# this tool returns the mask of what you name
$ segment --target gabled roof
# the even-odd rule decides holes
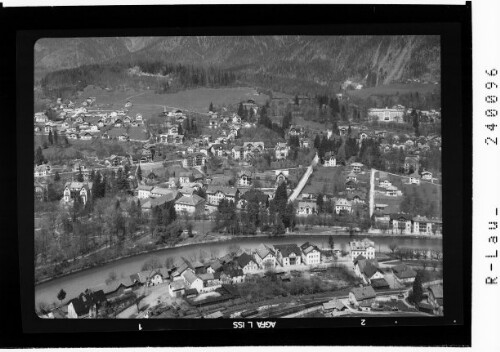
[[[442,299],[443,297],[443,285],[431,285],[433,286],[429,286],[428,289],[434,295],[435,299]]]
[[[417,273],[414,270],[407,266],[403,264],[400,264],[400,265],[393,267],[392,270],[393,270],[395,275],[400,279],[403,279],[416,277]]]
[[[192,206],[196,206],[205,200],[199,196],[195,194],[191,195],[193,196],[183,196],[176,201],[176,204],[183,204]]]
[[[301,254],[300,248],[295,244],[284,244],[280,245],[274,245],[274,248],[279,251],[280,251],[283,256],[286,257],[290,256],[293,253],[298,256],[302,255]]]
[[[389,285],[387,281],[383,278],[378,278],[380,279],[372,279],[371,282],[371,286],[374,288],[380,288],[389,287]]]
[[[181,290],[185,288],[184,282],[181,280],[175,280],[170,283],[170,286],[173,291],[176,291]]]
[[[223,267],[223,272],[230,277],[234,277],[243,276],[244,274],[242,270],[243,269],[235,268],[233,265],[229,264],[225,264]]]
[[[206,194],[214,194],[220,191],[226,195],[234,197],[237,194],[235,193],[239,190],[235,187],[223,186],[213,185],[209,185],[206,191]]]
[[[274,256],[274,251],[270,249],[270,248],[263,244],[260,244],[255,251],[258,256],[263,259],[268,255],[270,254]]]
[[[184,280],[188,281],[190,285],[198,279],[198,277],[190,271],[186,271],[181,275],[186,279]]]
[[[204,274],[199,274],[198,277],[203,281],[214,280],[214,275],[211,273],[206,273]]]
[[[255,262],[252,256],[251,256],[245,252],[236,258],[240,268],[244,268],[246,265],[252,261]]]
[[[372,286],[367,286],[363,287],[358,287],[352,288],[350,292],[352,292],[358,302],[368,299],[371,299],[376,297],[376,293],[373,288]]]

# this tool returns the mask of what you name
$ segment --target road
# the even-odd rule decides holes
[[[298,196],[301,192],[305,186],[310,176],[311,176],[313,172],[313,168],[317,165],[319,158],[317,154],[316,154],[311,163],[308,167],[306,171],[300,180],[298,184],[289,197],[288,202],[293,202]]]
[[[374,205],[375,207],[374,200],[374,188],[375,176],[374,178],[375,172],[376,170],[372,168],[371,170],[370,181],[369,203],[369,211],[370,219],[374,212]]]

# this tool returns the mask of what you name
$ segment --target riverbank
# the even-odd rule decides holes
[[[152,249],[141,250],[133,253],[112,258],[97,264],[83,266],[73,270],[68,271],[58,275],[45,278],[35,281],[35,286],[68,276],[74,274],[99,267],[121,260],[147,254],[152,254],[169,249],[183,248],[191,246],[207,245],[212,244],[219,244],[232,241],[261,238],[264,239],[277,239],[317,236],[325,237],[334,236],[350,236],[346,229],[342,228],[330,228],[327,230],[315,232],[324,227],[314,227],[310,231],[304,232],[298,231],[281,235],[275,236],[267,234],[261,234],[237,236],[217,235],[217,238],[207,238],[192,240],[188,238],[187,240],[177,244],[160,246]],[[404,239],[414,238],[431,239],[442,239],[441,236],[411,235],[389,234],[373,232],[355,232],[352,236],[363,237],[387,238]]]

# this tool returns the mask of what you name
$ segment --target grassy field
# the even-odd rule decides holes
[[[82,99],[91,96],[96,96],[96,104],[113,104],[113,108],[117,108],[122,107],[128,101],[132,102],[133,106],[130,110],[131,113],[139,112],[146,116],[159,113],[163,111],[163,106],[174,108],[186,109],[186,110],[203,113],[208,112],[208,108],[211,102],[216,106],[227,106],[251,99],[255,100],[257,104],[264,104],[268,97],[267,95],[257,93],[255,89],[247,87],[223,88],[199,88],[186,90],[170,94],[157,94],[151,90],[137,91],[133,90],[121,91],[107,91],[102,89],[91,87],[87,87],[82,94]]]
[[[418,193],[421,199],[423,199],[425,203],[435,202],[436,206],[436,215],[441,215],[442,203],[442,190],[441,185],[423,181],[418,185],[403,184],[404,177],[390,174],[388,176],[391,183],[402,191],[404,195],[413,193],[414,191]],[[387,204],[390,208],[392,213],[399,211],[399,205],[404,198],[405,197],[395,197],[375,196],[375,202],[378,203]]]
[[[415,83],[411,84],[404,84],[400,83],[398,84],[394,83],[396,84],[383,85],[375,87],[366,88],[358,90],[352,90],[347,92],[348,95],[354,97],[362,99],[366,99],[371,96],[378,96],[385,95],[389,96],[397,94],[403,94],[413,92],[417,92],[420,94],[425,94],[433,92],[435,89],[438,93],[440,89],[440,85]]]

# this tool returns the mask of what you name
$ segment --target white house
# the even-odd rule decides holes
[[[338,215],[341,211],[345,211],[349,213],[350,213],[352,209],[352,202],[347,200],[348,199],[341,198],[337,200],[335,204],[335,211]]]
[[[199,196],[195,194],[191,196],[183,196],[175,201],[175,208],[176,212],[181,213],[185,210],[186,211],[191,214],[204,212],[205,200]]]
[[[296,265],[301,264],[301,258],[302,254],[300,248],[295,244],[283,244],[279,245],[275,245],[273,246],[275,250],[277,259],[284,268],[291,265]]]
[[[307,265],[317,265],[321,263],[321,253],[318,248],[314,245],[313,245],[308,242],[307,242],[300,246],[300,247],[302,251],[302,262]]]
[[[150,197],[151,195],[151,191],[152,191],[154,187],[153,186],[139,185],[137,188],[137,194],[138,198],[142,199],[146,199]]]
[[[367,259],[374,259],[375,257],[375,248],[373,242],[369,241],[351,241],[350,244],[350,252],[351,258],[353,261],[360,255],[361,255]]]
[[[323,160],[324,161],[323,166],[328,167],[334,167],[338,164],[336,164],[336,159],[335,155],[331,152],[327,152],[324,157]]]
[[[201,291],[202,291],[204,286],[203,284],[203,280],[187,269],[182,275],[184,282],[185,286],[191,288],[197,289],[199,293]]]
[[[254,255],[254,257],[258,265],[262,268],[272,267],[276,267],[277,263],[276,255],[275,254],[273,250],[269,247],[263,244],[262,244],[255,250]]]

